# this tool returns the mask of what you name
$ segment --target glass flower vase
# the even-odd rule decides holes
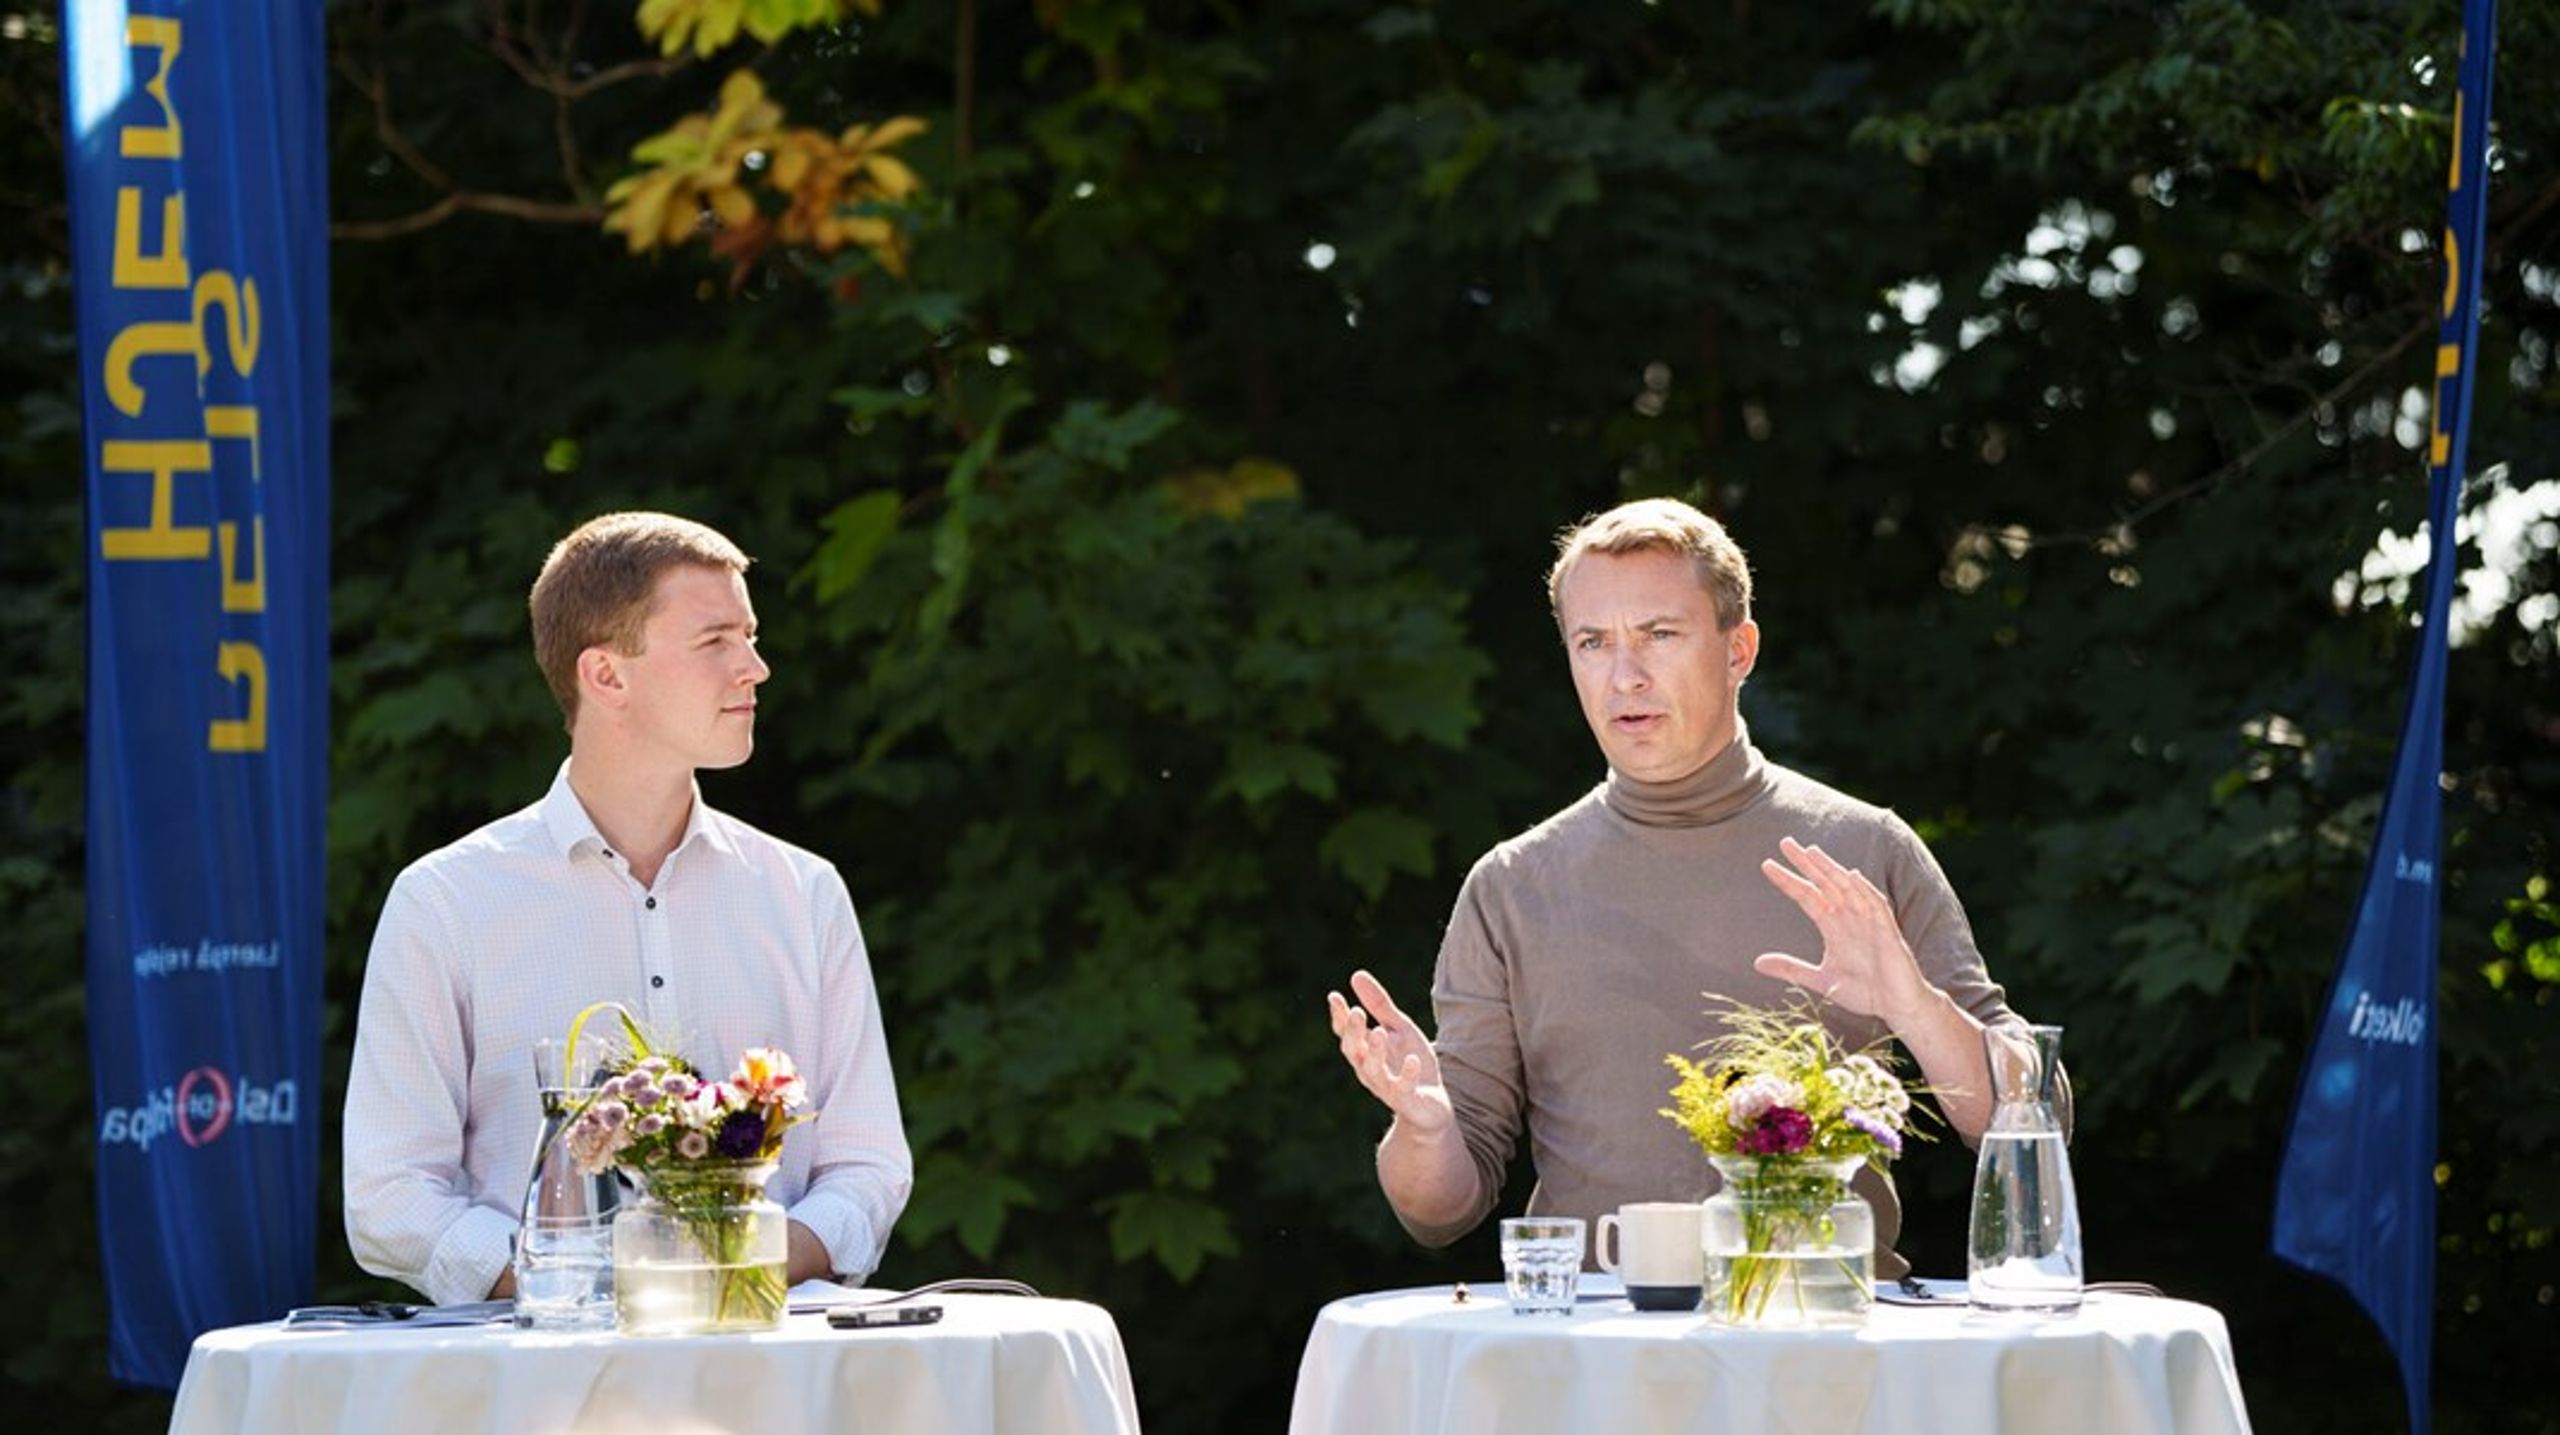
[[[613,1258],[617,1329],[628,1335],[683,1335],[775,1329],[781,1323],[787,1297],[788,1217],[783,1208],[766,1197],[765,1185],[777,1168],[774,1162],[708,1160],[663,1165],[638,1171],[642,1194],[613,1217]]]
[[[1723,1325],[1766,1327],[1854,1326],[1862,1323],[1873,1304],[1874,1220],[1872,1209],[1850,1186],[1861,1159],[1717,1156],[1709,1158],[1722,1178],[1722,1188],[1705,1203],[1706,1310],[1712,1320]]]

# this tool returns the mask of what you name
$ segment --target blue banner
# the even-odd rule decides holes
[[[2374,1317],[2398,1357],[2414,1435],[2428,1431],[2436,1207],[2438,864],[2440,849],[2443,709],[2458,502],[2464,474],[2479,311],[2477,298],[2488,177],[2486,159],[2495,29],[2495,0],[2467,0],[2444,250],[2446,270],[2437,356],[2429,476],[2431,549],[2420,643],[2393,776],[2358,907],[2298,1091],[2278,1181],[2273,1246],[2279,1256],[2341,1282]]]
[[[97,1189],[115,1379],[174,1388],[196,1334],[274,1316],[309,1298],[315,1262],[328,640],[327,292],[325,47],[320,0],[65,0],[65,90],[76,306],[84,396],[88,530],[87,1009],[97,1122]]]

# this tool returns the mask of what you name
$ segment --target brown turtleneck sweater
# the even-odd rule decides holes
[[[1927,978],[1982,1022],[2017,1021],[1986,972],[1961,906],[1925,845],[1899,817],[1764,760],[1744,734],[1696,774],[1672,783],[1642,783],[1617,774],[1547,821],[1490,851],[1468,875],[1443,941],[1433,985],[1437,1054],[1468,1152],[1481,1178],[1484,1204],[1456,1224],[1406,1227],[1424,1245],[1445,1245],[1480,1224],[1498,1195],[1525,1124],[1538,1181],[1527,1210],[1593,1220],[1629,1201],[1704,1199],[1717,1179],[1689,1137],[1662,1115],[1674,1077],[1664,1055],[1688,1052],[1718,1031],[1708,994],[1771,1007],[1800,998],[1801,990],[1756,973],[1752,959],[1772,950],[1819,961],[1822,946],[1815,925],[1758,870],[1790,834],[1866,874],[1889,900]],[[1901,1212],[1889,1179],[1863,1169],[1857,1184],[1876,1210],[1879,1277],[1900,1276],[1908,1266],[1893,1250]],[[1840,1041],[1859,1047],[1889,1034],[1884,1022],[1824,1004],[1823,1019]]]

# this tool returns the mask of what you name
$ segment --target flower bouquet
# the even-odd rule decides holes
[[[1801,1011],[1772,1011],[1728,1004],[1722,1035],[1701,1045],[1701,1060],[1667,1056],[1678,1077],[1662,1115],[1679,1125],[1709,1155],[1725,1186],[1706,1206],[1710,1314],[1728,1324],[1828,1323],[1862,1318],[1873,1299],[1873,1213],[1848,1185],[1861,1163],[1879,1166],[1900,1154],[1914,1116],[1910,1090],[1893,1072],[1881,1046],[1846,1052],[1817,1020]]]
[[[770,1328],[780,1321],[787,1292],[788,1217],[762,1194],[789,1128],[811,1119],[804,1084],[787,1055],[772,1048],[749,1048],[726,1079],[711,1080],[682,1058],[660,1052],[619,1004],[600,1003],[580,1013],[570,1030],[568,1065],[576,1071],[580,1033],[589,1018],[607,1008],[618,1014],[627,1046],[606,1059],[602,1076],[563,1134],[573,1158],[585,1171],[618,1170],[641,1187],[643,1198],[615,1221],[616,1302],[623,1330],[646,1334]]]

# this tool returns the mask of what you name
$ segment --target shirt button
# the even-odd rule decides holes
[[[656,897],[652,896],[645,899],[645,907],[651,910],[655,910],[658,904]]]
[[[653,988],[662,988],[665,984],[665,978],[661,975],[651,977],[651,984]]]

